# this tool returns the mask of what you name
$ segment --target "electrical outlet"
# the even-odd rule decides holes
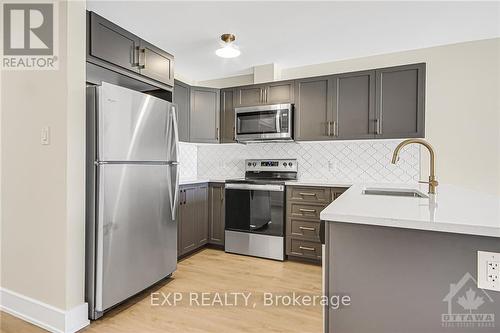
[[[487,264],[487,278],[488,282],[497,282],[499,279],[499,272],[500,262],[496,261],[488,261]]]
[[[478,251],[478,288],[492,290],[496,291],[500,291],[500,253],[487,252],[483,251]]]

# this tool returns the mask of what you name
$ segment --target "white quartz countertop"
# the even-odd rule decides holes
[[[353,185],[352,183],[337,182],[333,181],[323,180],[304,180],[298,179],[300,180],[287,181],[286,180],[285,185],[290,186],[303,186],[324,187],[343,187],[347,188]]]
[[[496,237],[500,237],[500,197],[462,188],[454,185],[440,184],[437,189],[438,194],[434,197],[427,198],[405,197],[378,195],[366,195],[362,192],[367,188],[383,188],[387,189],[402,188],[417,189],[426,194],[428,185],[397,185],[393,184],[361,185],[357,184],[351,187],[321,212],[320,216],[321,220],[330,221],[411,229]]]

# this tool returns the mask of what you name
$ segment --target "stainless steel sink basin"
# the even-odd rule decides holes
[[[408,197],[423,198],[427,198],[429,197],[425,194],[419,191],[414,189],[390,188],[365,188],[367,189],[363,190],[363,194],[368,195],[378,195],[391,196]]]

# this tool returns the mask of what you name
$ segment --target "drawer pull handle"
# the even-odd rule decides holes
[[[309,251],[316,251],[315,248],[309,247],[299,246],[299,249]]]
[[[312,227],[306,227],[300,226],[299,228],[300,230],[315,231],[316,229]]]
[[[300,208],[299,210],[300,212],[311,213],[316,213],[316,210],[314,209],[308,209]]]
[[[302,192],[298,194],[301,196],[315,196],[318,194],[312,193],[308,193]]]

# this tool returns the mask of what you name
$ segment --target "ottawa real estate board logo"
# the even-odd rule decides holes
[[[57,45],[57,3],[30,3],[18,2],[16,3],[4,3],[2,7],[3,12],[2,16],[3,20],[3,40],[2,69],[7,70],[52,70],[58,68]]]
[[[457,283],[450,284],[448,292],[442,301],[447,303],[448,312],[441,315],[442,327],[467,329],[476,332],[476,329],[491,328],[495,328],[495,314],[500,308],[494,304],[493,298],[484,290],[477,287],[477,282],[470,273],[466,273]]]

